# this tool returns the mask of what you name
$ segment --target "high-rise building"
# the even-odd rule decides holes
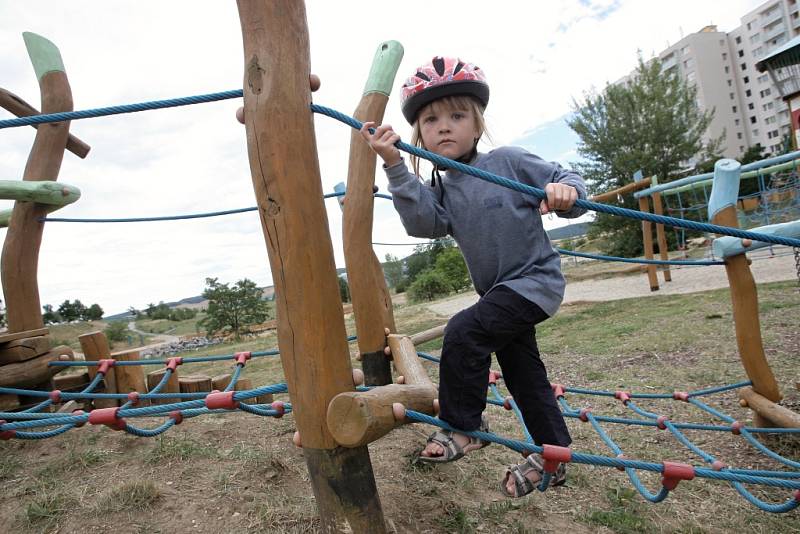
[[[718,31],[717,26],[708,26],[682,39],[659,54],[663,72],[673,72],[697,88],[697,103],[702,110],[715,109],[714,118],[707,132],[705,141],[725,135],[720,150],[724,157],[738,158],[751,146],[759,144],[770,154],[783,150],[784,140],[791,132],[789,111],[767,73],[759,73],[754,66],[756,62],[800,33],[800,7],[797,0],[770,0],[740,18],[742,25],[727,33]]]

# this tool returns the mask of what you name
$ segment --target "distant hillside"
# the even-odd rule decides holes
[[[581,222],[583,223],[572,224],[546,231],[551,241],[556,241],[585,235],[588,231],[591,222]]]
[[[193,297],[188,297],[177,301],[165,303],[169,308],[177,308],[206,309],[208,301],[203,296],[195,296]],[[132,318],[131,314],[127,311],[113,315],[104,316],[103,320],[110,321],[128,319]],[[274,286],[269,286],[262,289],[262,295],[264,299],[271,300],[274,298]]]

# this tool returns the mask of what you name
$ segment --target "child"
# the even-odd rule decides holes
[[[434,238],[450,234],[460,247],[479,298],[477,303],[453,316],[446,327],[441,356],[439,396],[440,418],[455,428],[467,431],[488,430],[483,415],[492,351],[496,354],[506,383],[522,413],[526,425],[536,443],[568,446],[571,440],[539,355],[534,326],[556,312],[563,298],[565,282],[560,270],[560,259],[544,231],[540,214],[554,211],[561,217],[577,217],[585,211],[574,207],[575,199],[587,197],[582,177],[516,147],[502,147],[485,154],[476,152],[478,142],[484,132],[483,110],[488,103],[489,89],[482,71],[474,65],[454,58],[435,57],[430,63],[419,68],[402,86],[402,112],[413,128],[412,143],[434,153],[545,190],[546,202],[457,171],[435,167],[429,184],[407,169],[395,144],[400,139],[390,126],[365,123],[360,133],[383,161],[395,207],[410,236]],[[419,458],[431,462],[450,462],[490,443],[455,432],[433,432]],[[543,458],[533,453],[523,463],[507,468],[501,487],[507,496],[518,497],[531,492],[543,476]],[[550,481],[556,486],[566,481],[563,464]],[[420,162],[412,157],[412,166],[417,174]]]

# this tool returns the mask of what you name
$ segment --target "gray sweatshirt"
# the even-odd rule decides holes
[[[536,304],[551,317],[557,311],[564,296],[565,281],[560,269],[560,257],[551,244],[543,228],[538,199],[454,170],[448,170],[433,188],[428,181],[424,183],[401,162],[385,169],[394,205],[408,234],[415,237],[436,238],[451,235],[461,250],[477,293],[482,296],[496,286],[505,285]],[[496,149],[486,154],[480,153],[471,161],[470,165],[501,176],[543,189],[547,183],[561,183],[575,187],[581,199],[586,199],[585,183],[578,174],[564,169],[556,163],[549,163],[521,148],[508,146]],[[586,211],[574,206],[570,211],[557,214],[562,217],[575,218]]]

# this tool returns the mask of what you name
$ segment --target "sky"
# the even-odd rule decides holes
[[[400,112],[398,89],[404,78],[435,55],[458,56],[483,68],[493,93],[485,115],[493,142],[481,145],[481,151],[512,143],[565,166],[578,160],[576,136],[563,123],[574,102],[629,73],[636,66],[638,50],[646,59],[709,23],[726,32],[739,26],[739,18],[763,3],[756,0],[564,0],[541,2],[496,0],[492,2],[409,0],[398,2],[306,0],[312,70],[323,82],[313,101],[351,115],[359,101],[376,48],[385,40],[398,40],[406,49],[384,117],[407,142],[411,133]],[[39,109],[39,88],[21,36],[24,31],[38,33],[59,46],[77,110],[241,89],[244,63],[240,23],[235,2],[202,1],[0,0],[0,85]],[[81,189],[81,200],[52,214],[56,217],[95,218],[164,216],[227,210],[255,205],[243,126],[234,118],[241,99],[71,122],[71,132],[93,148],[85,160],[66,152],[58,180]],[[39,259],[38,276],[41,303],[57,306],[66,299],[99,304],[108,315],[159,301],[169,302],[201,294],[208,276],[229,284],[246,277],[265,287],[273,282],[257,212],[215,218],[167,222],[104,224],[46,223]],[[350,128],[332,119],[316,115],[315,127],[324,192],[346,179]],[[0,130],[0,180],[20,180],[36,130],[25,127]],[[373,236],[375,242],[410,244],[425,241],[407,237],[390,201],[376,199]],[[337,267],[344,267],[340,208],[335,200],[325,201]],[[414,246],[374,246],[379,260],[389,253],[403,258]],[[375,178],[381,192],[386,192],[386,178],[379,169]],[[14,206],[11,201],[0,201],[0,210]],[[561,225],[563,221],[545,220],[546,227]],[[0,108],[0,120],[14,117]]]

